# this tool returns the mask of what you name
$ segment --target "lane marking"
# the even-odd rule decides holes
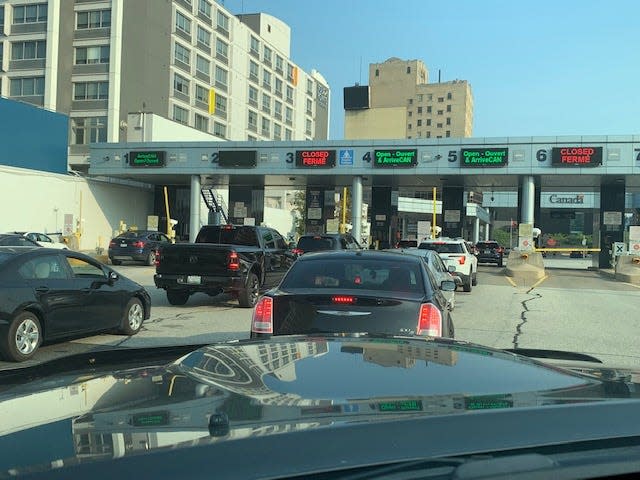
[[[504,279],[505,278],[514,288],[517,288],[517,286],[515,282],[509,277],[505,275]]]
[[[540,279],[530,287],[530,291],[531,290],[535,288],[539,285],[549,277],[550,276],[546,275]]]
[[[640,289],[640,285],[637,285],[625,282],[621,282],[626,285],[627,285]]]

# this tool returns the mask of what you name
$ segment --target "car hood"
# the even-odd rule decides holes
[[[397,337],[337,336],[298,336],[217,344],[199,348],[169,363],[147,360],[127,369],[135,355],[130,349],[122,353],[129,363],[118,369],[117,362],[88,371],[48,374],[27,382],[28,375],[19,375],[14,382],[0,379],[0,476],[88,462],[190,446],[310,429],[332,428],[350,423],[392,421],[406,418],[475,415],[487,410],[542,409],[551,405],[612,401],[638,396],[638,372],[584,366],[578,372],[545,364],[516,354],[456,341]],[[101,365],[95,358],[87,365]]]

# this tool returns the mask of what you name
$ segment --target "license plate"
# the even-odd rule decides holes
[[[490,254],[492,253],[491,250],[484,250],[484,254]]]
[[[187,284],[201,284],[201,276],[187,276],[186,281]]]
[[[125,243],[121,243],[120,246],[123,247],[127,247],[127,244]]]

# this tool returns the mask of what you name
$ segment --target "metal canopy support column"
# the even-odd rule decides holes
[[[521,209],[521,214],[520,219],[521,223],[529,224],[533,225],[535,220],[534,218],[535,202],[535,180],[533,176],[523,176],[521,190],[522,193],[520,201]]]
[[[189,234],[189,242],[195,242],[196,237],[200,228],[200,219],[201,183],[199,175],[192,175],[190,179],[190,211]]]
[[[363,201],[362,194],[363,196],[362,187],[362,176],[354,176],[352,186],[352,206],[351,210],[352,216],[352,235],[358,243],[362,243],[361,233],[362,221],[362,207]]]
[[[478,217],[475,218],[474,233],[474,243],[478,243],[478,242],[480,238],[480,218]]]

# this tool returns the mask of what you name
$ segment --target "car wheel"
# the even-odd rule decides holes
[[[146,265],[149,266],[155,266],[156,258],[156,252],[153,250],[151,250],[148,255],[146,261]]]
[[[117,265],[121,265],[122,263],[122,261],[114,259],[111,259],[111,264],[117,266]]]
[[[500,258],[497,264],[498,267],[503,267],[503,258]]]
[[[471,292],[472,288],[472,278],[470,274],[467,279],[463,281],[463,290],[466,292]]]
[[[455,331],[453,321],[450,315],[449,317],[449,338],[454,339],[455,337]]]
[[[136,298],[132,298],[128,303],[125,309],[120,330],[120,333],[130,336],[138,333],[142,325],[144,318],[144,308],[141,301]]]
[[[190,295],[189,292],[177,290],[168,290],[166,291],[168,302],[172,305],[178,306],[186,304]]]
[[[252,272],[250,272],[247,279],[246,288],[240,291],[238,297],[240,307],[247,308],[251,308],[255,306],[259,297],[259,281],[257,276]]]
[[[32,357],[42,342],[42,331],[39,318],[34,313],[26,311],[17,315],[11,323],[5,337],[1,339],[0,345],[4,358],[10,361],[19,362],[25,361]]]
[[[478,281],[477,280],[477,271],[472,273],[472,285],[475,286],[476,286]]]

